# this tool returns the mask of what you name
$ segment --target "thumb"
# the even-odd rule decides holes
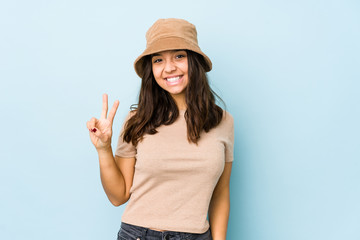
[[[95,136],[99,138],[100,138],[102,134],[100,130],[98,128],[94,127],[89,129],[90,134]]]
[[[109,136],[95,127],[90,130],[91,134],[95,135],[101,142],[106,143],[109,141]]]

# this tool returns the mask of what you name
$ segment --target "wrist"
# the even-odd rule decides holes
[[[96,149],[99,155],[102,154],[108,154],[110,152],[112,155],[112,149],[111,145],[107,146],[106,146],[99,148]]]

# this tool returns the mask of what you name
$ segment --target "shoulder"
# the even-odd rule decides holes
[[[233,117],[230,113],[223,109],[223,111],[222,118],[220,122],[215,128],[219,130],[224,133],[227,133],[233,131],[234,127],[234,121]]]
[[[227,139],[227,143],[231,145],[233,145],[234,139],[234,121],[233,117],[230,113],[225,110],[223,110],[223,117],[221,122],[220,123],[221,129],[221,133],[224,134],[225,138]]]
[[[136,113],[136,110],[130,110],[127,114],[125,120],[126,121],[133,117]]]
[[[130,110],[126,115],[126,116],[122,118],[123,121],[122,122],[123,130],[128,126],[129,122],[130,119],[135,115],[136,111],[137,110]]]
[[[232,113],[231,115],[228,111],[227,111],[224,109],[223,110],[223,118],[228,118],[233,119]]]
[[[223,113],[222,122],[221,120],[220,124],[230,125],[233,125],[234,121],[233,116],[227,111],[223,109]]]

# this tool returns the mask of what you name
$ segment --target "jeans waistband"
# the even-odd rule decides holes
[[[209,233],[210,229],[206,232],[202,234],[188,233],[184,232],[168,231],[158,231],[143,227],[130,224],[123,222],[121,224],[121,229],[119,233],[120,235],[122,231],[132,239],[137,239],[144,240],[147,236],[156,238],[157,239],[165,240],[180,239],[197,239],[197,236],[201,236],[205,234],[209,235],[210,237],[209,239],[211,239],[211,234]],[[206,239],[208,238],[199,238],[202,239]]]

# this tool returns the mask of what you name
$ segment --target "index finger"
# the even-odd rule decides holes
[[[105,92],[105,94],[103,94],[103,100],[102,109],[101,118],[107,119],[106,118],[106,117],[108,109],[108,96]]]

